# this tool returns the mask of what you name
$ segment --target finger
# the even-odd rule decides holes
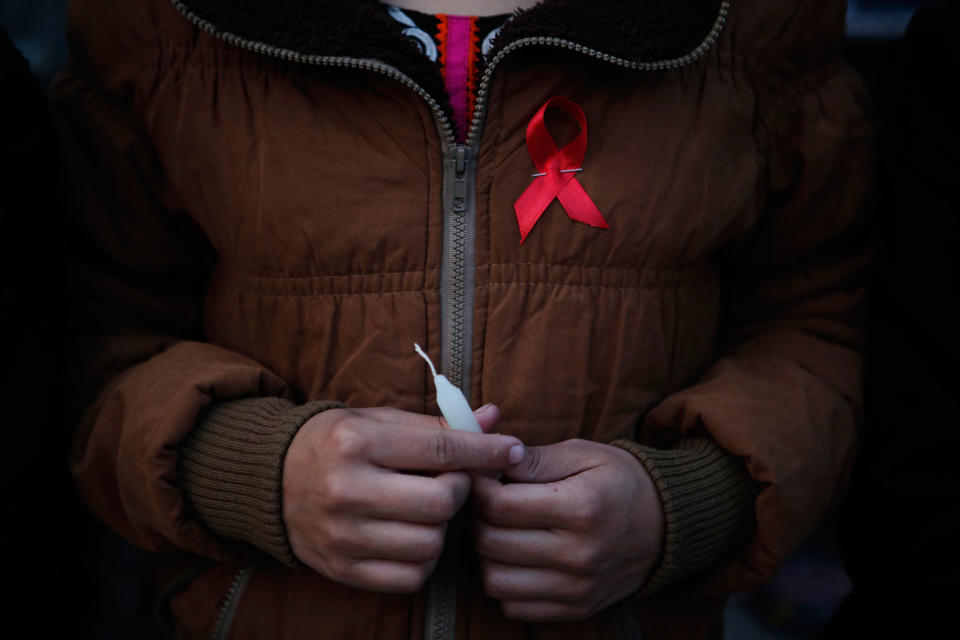
[[[470,478],[465,472],[445,472],[432,477],[405,474],[383,469],[372,475],[365,475],[352,479],[344,491],[349,492],[351,497],[343,499],[339,505],[344,512],[359,516],[425,524],[436,524],[448,522],[463,505],[470,491]]]
[[[420,590],[436,563],[407,563],[376,559],[353,562],[338,561],[328,575],[332,580],[351,586],[363,589],[388,593],[412,593]]]
[[[422,426],[437,429],[450,427],[442,416],[435,416],[405,411],[389,407],[370,407],[353,410],[364,417],[381,422],[396,424],[405,424],[415,426]],[[499,408],[489,402],[473,412],[484,433],[493,433],[500,416]]]
[[[484,591],[491,597],[498,600],[518,600],[564,602],[578,602],[590,596],[591,582],[585,578],[546,568],[518,566],[490,561],[485,561],[482,567]]]
[[[469,496],[472,483],[469,473],[461,471],[451,471],[437,474],[433,479],[447,489],[453,497],[453,504],[456,513],[463,505]]]
[[[528,622],[575,621],[587,619],[592,614],[590,607],[584,604],[576,603],[540,601],[502,601],[501,608],[505,617],[514,620]]]
[[[478,555],[485,559],[518,566],[542,567],[571,572],[575,572],[578,560],[575,554],[569,553],[570,546],[563,533],[548,529],[510,529],[479,522],[474,530],[474,545]]]
[[[449,428],[442,417],[413,412],[406,411],[390,407],[371,407],[367,408],[355,409],[354,411],[364,417],[380,422],[392,424],[404,424],[414,426],[419,426],[436,429]]]
[[[379,520],[364,520],[354,526],[339,528],[329,546],[337,555],[361,559],[378,559],[414,563],[430,562],[438,558],[443,550],[446,525],[428,525]]]
[[[500,411],[498,407],[492,403],[488,403],[476,410],[474,414],[481,428],[484,433],[494,433],[497,424],[500,418]]]
[[[564,529],[569,527],[570,513],[570,487],[564,487],[562,483],[550,484],[502,484],[495,480],[477,475],[473,475],[472,494],[474,498],[474,507],[481,519],[491,524],[512,528],[529,528],[533,529],[552,528]]]
[[[557,482],[595,466],[592,454],[592,443],[581,440],[568,440],[556,444],[527,448],[525,458],[517,465],[505,471],[505,477],[518,482],[535,483]]]
[[[524,447],[518,439],[512,436],[472,433],[446,429],[440,430],[406,424],[395,423],[378,430],[374,435],[368,459],[372,462],[391,469],[444,471],[457,470],[505,470],[521,461],[524,455]]]

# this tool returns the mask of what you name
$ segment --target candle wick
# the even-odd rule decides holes
[[[417,353],[427,362],[434,377],[436,378],[438,374],[430,358],[422,349],[417,343],[414,343],[414,348]]]

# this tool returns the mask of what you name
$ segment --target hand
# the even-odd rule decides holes
[[[473,488],[478,516],[475,532],[475,545],[481,560],[485,592],[499,601],[506,617],[525,621],[582,620],[636,591],[645,582],[662,552],[665,522],[658,493],[644,467],[629,453],[614,446],[581,440],[569,440],[553,445],[528,448],[525,461],[504,473],[509,485],[473,473]]]
[[[283,515],[291,547],[299,560],[332,580],[360,588],[388,592],[413,592],[419,590],[433,569],[443,547],[446,523],[460,509],[470,491],[470,477],[463,469],[502,470],[511,467],[511,449],[515,463],[523,457],[523,446],[515,437],[450,431],[442,419],[388,408],[328,410],[313,417],[300,428],[287,453],[283,471]],[[500,415],[492,405],[477,412],[478,421],[489,431]],[[408,474],[401,471],[440,472],[435,474]]]

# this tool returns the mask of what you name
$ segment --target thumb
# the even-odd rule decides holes
[[[473,412],[483,432],[487,434],[495,432],[495,427],[499,421],[500,415],[499,409],[495,404],[487,403]]]
[[[517,482],[536,483],[556,482],[577,474],[594,465],[589,456],[589,452],[579,445],[579,441],[571,440],[551,445],[527,447],[523,460],[518,464],[505,470],[504,478]]]

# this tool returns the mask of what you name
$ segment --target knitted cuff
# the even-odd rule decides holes
[[[299,564],[289,544],[282,516],[282,488],[283,462],[288,448],[299,428],[311,417],[325,410],[346,406],[335,402],[312,402],[298,407],[286,399],[262,397],[226,401],[211,405],[200,415],[192,432],[179,447],[178,480],[187,500],[199,519],[211,530],[222,537],[248,542],[290,567]]]
[[[748,539],[755,527],[754,501],[760,488],[749,475],[742,461],[726,452],[709,439],[692,438],[679,442],[674,448],[666,450],[651,448],[629,440],[617,440],[610,443],[632,453],[650,474],[658,490],[664,510],[666,528],[664,549],[660,562],[639,594],[646,596],[718,563],[734,549]]]

